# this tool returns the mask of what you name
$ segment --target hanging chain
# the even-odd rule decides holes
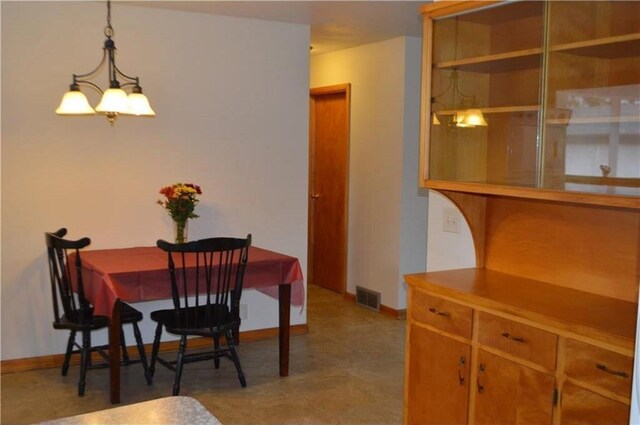
[[[111,1],[107,0],[107,25],[104,29],[104,33],[107,38],[111,38],[114,34],[114,30],[111,24]]]

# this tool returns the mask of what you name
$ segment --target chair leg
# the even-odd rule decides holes
[[[221,335],[217,334],[213,336],[215,353],[214,354],[214,361],[215,369],[219,369],[220,363],[220,359],[217,355],[220,347],[220,336]]]
[[[63,363],[62,368],[62,376],[66,376],[68,371],[70,360],[72,354],[75,341],[76,331],[71,329],[70,333]]]
[[[158,355],[159,348],[162,331],[163,326],[162,323],[158,323],[155,334],[152,350],[152,354],[150,364],[148,369],[150,378],[152,379],[154,375],[155,371],[155,365]]]
[[[120,331],[121,340],[120,342],[122,350],[122,363],[125,365],[129,365],[130,361],[129,355],[127,349],[124,331],[124,329],[122,325]]]
[[[85,387],[86,383],[86,372],[90,363],[91,351],[91,344],[90,331],[83,331],[82,334],[81,364],[80,365],[80,378],[78,386],[78,396],[84,396]]]
[[[240,381],[242,387],[246,387],[246,380],[243,372],[241,366],[239,358],[235,349],[235,345],[233,337],[233,332],[229,329],[225,330],[225,335],[227,339],[229,349],[232,359],[237,371],[238,377]]]
[[[180,342],[178,354],[176,364],[175,377],[173,389],[173,396],[179,395],[180,387],[180,383],[182,372],[184,360],[184,355],[186,347],[187,336],[182,334]]]
[[[148,369],[147,359],[142,339],[140,330],[137,322],[132,322],[134,334],[139,355],[142,365],[143,365],[145,378],[149,386],[152,384],[152,378],[149,373],[149,367]]]

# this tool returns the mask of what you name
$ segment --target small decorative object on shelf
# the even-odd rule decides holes
[[[608,177],[611,171],[611,167],[607,165],[600,165],[600,169],[602,173],[602,177]]]
[[[188,219],[196,218],[200,217],[195,212],[195,207],[198,202],[197,195],[202,194],[200,186],[190,183],[177,183],[172,185],[166,186],[160,189],[159,193],[165,196],[165,200],[158,200],[157,203],[166,210],[175,223],[175,230],[176,234],[175,239],[175,243],[183,243],[187,242],[187,237]]]

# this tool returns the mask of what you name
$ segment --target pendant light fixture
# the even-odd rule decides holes
[[[119,115],[125,115],[151,117],[156,116],[141,88],[138,77],[131,77],[125,74],[116,66],[115,59],[116,48],[113,40],[114,32],[111,22],[111,1],[107,0],[107,24],[103,31],[107,38],[104,43],[102,60],[94,70],[85,74],[73,74],[72,83],[68,92],[64,95],[60,105],[55,112],[60,115],[93,115],[97,113],[105,116],[112,126]],[[96,84],[89,80],[101,70],[107,62],[108,67],[109,88],[104,91]],[[90,105],[86,97],[80,90],[81,86],[92,88],[102,94],[101,102],[94,109]],[[129,89],[130,93],[125,92],[125,88]],[[122,85],[118,79],[123,80]]]
[[[443,104],[437,100],[447,93],[451,88],[453,100],[457,100],[456,107],[457,111],[453,114],[453,123],[456,127],[471,128],[478,126],[488,126],[480,109],[476,108],[476,99],[475,95],[468,95],[461,92],[459,86],[459,76],[458,71],[454,68],[451,73],[449,82],[447,88],[440,94],[431,98],[431,102],[433,106]],[[432,125],[441,125],[435,111],[432,111]]]
[[[477,100],[475,95],[468,95],[463,93],[460,89],[459,84],[460,76],[458,70],[454,67],[451,72],[448,84],[445,90],[441,93],[435,96],[431,97],[432,111],[432,116],[431,120],[433,125],[440,125],[440,121],[434,109],[436,105],[440,105],[444,108],[444,104],[438,100],[451,90],[451,100],[456,110],[453,113],[453,119],[450,123],[452,126],[464,128],[472,128],[478,126],[486,126],[488,125],[484,118],[481,110],[477,108]],[[459,17],[455,17],[454,40],[453,44],[454,48],[453,57],[457,60],[458,33]],[[447,111],[448,115],[452,111]]]

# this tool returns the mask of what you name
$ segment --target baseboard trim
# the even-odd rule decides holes
[[[56,354],[27,358],[5,360],[0,362],[0,374],[5,374],[47,368],[61,367],[64,359],[64,354]],[[240,334],[240,339],[241,343],[268,339],[277,338],[279,334],[279,328],[271,328],[242,332]],[[199,348],[211,346],[211,339],[203,337],[189,339],[189,348]],[[308,324],[300,324],[290,326],[290,335],[300,335],[308,333]],[[162,342],[160,346],[160,352],[176,351],[178,348],[179,340],[173,341]],[[138,359],[137,351],[135,346],[127,346],[129,354],[132,359]],[[79,364],[79,355],[73,355],[70,364],[74,365]],[[150,354],[152,345],[153,344],[149,343],[145,345],[145,351]],[[103,359],[95,352],[91,360],[99,361]]]
[[[387,315],[396,319],[402,320],[406,319],[406,309],[397,310],[382,304],[380,306],[380,313]],[[345,300],[351,302],[356,303],[356,295],[352,293],[345,292],[344,296]]]

